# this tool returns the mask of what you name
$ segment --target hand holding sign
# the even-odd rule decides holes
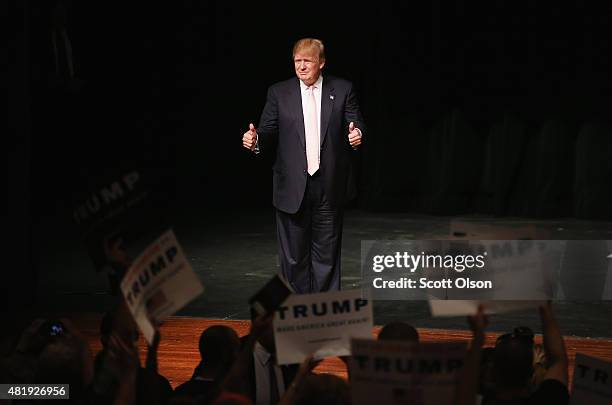
[[[301,387],[305,378],[312,373],[312,372],[318,365],[323,360],[314,360],[313,354],[309,354],[304,360],[301,364],[297,373],[295,377],[292,382],[287,389],[280,402],[279,405],[287,405],[295,403],[296,392],[301,389]]]
[[[252,151],[254,151],[257,143],[257,133],[253,123],[249,123],[249,129],[248,131],[244,133],[242,140],[243,144],[243,147]]]
[[[348,137],[350,145],[354,148],[352,149],[357,149],[357,147],[361,145],[361,140],[362,136],[361,131],[357,128],[355,127],[354,122],[350,122],[349,127],[348,126],[349,132]]]

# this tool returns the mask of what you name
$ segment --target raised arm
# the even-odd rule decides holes
[[[155,326],[155,332],[154,336],[153,341],[148,347],[146,359],[145,364],[145,368],[157,374],[158,372],[158,350],[161,338],[159,330],[157,326]]]
[[[278,134],[278,99],[272,86],[268,90],[266,102],[257,128],[250,122],[248,131],[243,134],[243,147],[252,151],[257,154],[260,152],[260,149],[266,150],[270,144],[276,141]]]
[[[313,355],[309,354],[305,359],[300,366],[298,371],[294,379],[285,392],[278,405],[290,405],[294,403],[297,391],[301,388],[304,380],[312,371],[323,360],[313,360]]]
[[[358,100],[352,85],[351,84],[345,106],[344,118],[348,125],[348,140],[350,145],[353,149],[357,149],[361,144],[366,131],[365,124],[360,111]]]
[[[266,148],[271,143],[276,142],[279,130],[278,125],[278,116],[279,112],[278,105],[278,97],[274,85],[268,89],[266,100],[266,102],[259,121],[259,126],[257,130],[260,137],[260,147]]]
[[[564,341],[557,322],[554,316],[550,301],[540,307],[540,315],[542,324],[544,349],[548,363],[548,368],[543,379],[554,379],[559,381],[567,387],[568,381],[568,361]]]
[[[482,349],[485,339],[484,330],[488,323],[488,318],[484,314],[482,305],[480,305],[476,315],[468,317],[468,323],[473,333],[472,342],[467,354],[465,363],[460,375],[457,386],[455,403],[458,405],[475,405],[477,396],[480,377],[480,368],[482,353]]]

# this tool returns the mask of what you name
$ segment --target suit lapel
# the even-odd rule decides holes
[[[321,145],[323,145],[325,138],[327,134],[327,130],[331,113],[333,109],[335,99],[335,95],[333,87],[331,86],[329,78],[327,79],[323,78],[323,86],[321,100]]]
[[[304,119],[302,105],[301,89],[299,80],[297,78],[294,80],[294,84],[291,88],[289,96],[289,101],[291,105],[290,109],[294,111],[295,118],[298,137],[301,143],[303,149],[305,150],[305,132]]]

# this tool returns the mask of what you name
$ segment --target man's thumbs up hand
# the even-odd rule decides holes
[[[255,150],[256,145],[257,141],[257,133],[253,123],[249,123],[249,129],[248,131],[244,133],[242,140],[243,144],[243,147],[252,151]]]
[[[350,122],[349,127],[348,126],[349,132],[348,137],[350,145],[355,149],[359,146],[361,145],[361,140],[362,136],[361,131],[357,128],[355,127],[354,122]]]

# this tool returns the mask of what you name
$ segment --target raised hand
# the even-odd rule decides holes
[[[350,145],[355,149],[361,145],[361,140],[362,136],[361,133],[359,129],[355,127],[354,122],[350,122],[348,129],[349,131],[348,137]]]
[[[244,133],[242,140],[243,144],[243,148],[244,147],[254,152],[257,141],[257,133],[253,123],[249,123],[249,129],[248,131]]]

